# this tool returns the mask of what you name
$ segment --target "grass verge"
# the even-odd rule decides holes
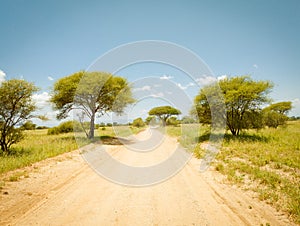
[[[286,212],[293,218],[296,223],[300,223],[300,135],[300,121],[288,122],[287,126],[276,128],[266,128],[259,131],[253,130],[249,130],[237,137],[233,136],[229,134],[225,134],[221,150],[213,164],[216,170],[225,175],[229,181],[238,185],[247,190],[255,191],[260,199],[272,205],[278,209]],[[171,136],[176,136],[182,145],[194,153],[197,158],[201,158],[205,155],[206,151],[201,148],[205,142],[208,142],[210,137],[209,127],[197,125],[199,129],[190,127],[190,129],[199,131],[198,144],[190,149],[187,144],[193,135],[189,138],[183,138],[182,127],[167,127],[167,133]],[[190,135],[187,131],[186,135]]]
[[[68,133],[56,135],[47,135],[47,130],[33,130],[31,131],[24,131],[25,138],[20,142],[13,146],[12,154],[6,156],[0,155],[0,174],[19,168],[25,167],[30,165],[36,162],[68,152],[78,149],[78,147],[89,143],[90,141],[85,138],[83,133],[79,139],[75,139],[74,133]],[[99,128],[95,133],[95,140],[102,140],[104,144],[120,144],[120,142],[117,142],[116,134],[112,127],[105,127],[105,129]],[[134,127],[129,130],[124,128],[120,130],[125,138],[133,133],[138,133],[145,128],[136,128]],[[19,180],[20,175],[14,175],[8,180],[15,181]]]
[[[248,131],[239,137],[234,137],[230,135],[226,135],[224,140],[223,147],[217,158],[215,165],[216,170],[226,175],[229,181],[237,184],[246,189],[252,190],[258,193],[259,198],[274,206],[278,209],[287,212],[294,219],[296,223],[300,223],[300,135],[300,121],[295,122],[289,122],[287,126],[276,129],[271,128],[267,128],[260,131]]]

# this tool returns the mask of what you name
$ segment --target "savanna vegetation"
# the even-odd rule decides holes
[[[109,112],[123,113],[124,108],[135,101],[132,97],[131,88],[125,78],[102,72],[78,72],[55,82],[51,101],[59,112],[57,118],[62,119],[67,117],[69,112],[73,110],[78,111],[78,121],[66,121],[55,127],[47,129],[40,128],[30,121],[33,117],[45,118],[33,114],[36,107],[32,100],[32,94],[38,90],[32,83],[21,80],[9,80],[0,84],[0,173],[30,165],[35,162],[67,152],[94,141],[101,141],[108,144],[118,144],[116,136],[127,137],[144,129],[148,124],[160,122],[169,135],[178,137],[179,142],[188,150],[193,152],[196,157],[200,158],[204,156],[206,151],[203,147],[203,143],[207,143],[215,131],[212,131],[212,112],[218,112],[218,118],[226,122],[226,131],[223,141],[223,145],[213,164],[216,170],[225,175],[229,182],[236,183],[245,189],[249,189],[257,192],[259,198],[290,214],[300,224],[300,121],[295,117],[289,121],[288,114],[293,105],[289,101],[273,103],[269,97],[273,84],[269,81],[255,81],[248,76],[240,76],[223,79],[202,88],[194,100],[194,106],[190,116],[184,116],[180,121],[176,116],[181,115],[181,110],[168,106],[155,107],[149,111],[149,117],[145,119],[137,118],[132,122],[130,127],[113,123],[107,123],[95,124],[95,118]],[[80,134],[75,137],[74,131]]]
[[[81,71],[63,78],[57,81],[54,86],[53,94],[51,101],[59,112],[56,118],[60,119],[68,117],[68,113],[73,110],[76,110],[77,119],[82,125],[85,121],[89,123],[89,127],[87,130],[83,125],[82,128],[89,139],[94,139],[95,120],[96,116],[101,116],[108,112],[114,111],[112,112],[122,113],[124,108],[129,104],[133,103],[135,101],[132,97],[131,89],[126,79],[122,77],[112,75],[112,74],[104,72],[87,72]]]
[[[32,83],[28,82],[24,80],[13,79],[0,83],[0,154],[5,155],[11,153],[11,146],[22,140],[23,137],[22,130],[19,126],[25,123],[29,119],[34,117],[33,112],[36,108],[35,104],[32,101],[32,95],[39,89]]]
[[[255,191],[258,195],[258,198],[271,204],[278,209],[286,212],[298,223],[300,223],[300,136],[300,119],[293,121],[289,121],[284,125],[278,126],[277,128],[267,127],[259,130],[255,129],[249,129],[245,130],[238,136],[232,135],[229,131],[225,134],[222,147],[212,165],[215,169],[226,176],[228,182],[237,184],[243,189]],[[202,144],[209,142],[210,134],[210,126],[206,124],[198,124],[199,136],[197,146],[189,146],[189,138],[182,138],[182,127],[167,126],[167,134],[178,137],[179,141],[183,146],[188,148],[197,158],[201,158],[207,153]]]
[[[149,116],[155,116],[159,118],[162,122],[162,124],[164,127],[167,123],[168,119],[170,119],[171,116],[173,116],[181,114],[181,111],[173,107],[169,106],[161,106],[153,108],[148,112]]]
[[[260,129],[265,126],[276,127],[285,123],[289,117],[285,116],[292,107],[291,102],[286,102],[274,103],[263,109],[263,106],[272,103],[269,94],[274,86],[271,81],[255,81],[249,76],[237,76],[235,77],[226,78],[202,88],[194,100],[194,106],[191,111],[191,115],[196,115],[201,123],[211,124],[215,124],[221,121],[226,122],[226,126],[233,136],[238,136],[244,129]]]
[[[239,184],[243,188],[252,190],[258,193],[260,199],[265,201],[275,206],[279,209],[286,211],[300,224],[300,140],[299,136],[300,132],[300,121],[288,122],[286,126],[282,126],[278,128],[265,128],[258,131],[254,130],[250,130],[238,137],[226,134],[221,151],[217,157],[217,161],[214,164],[217,170],[226,175],[229,181]]]
[[[0,174],[8,171],[23,167],[28,166],[36,162],[68,152],[78,149],[78,148],[91,142],[90,139],[87,139],[83,132],[81,136],[75,137],[73,132],[66,132],[55,134],[48,135],[48,129],[43,129],[39,130],[28,130],[23,132],[24,139],[23,139],[12,147],[10,155],[0,155]],[[95,132],[95,139],[102,142],[106,144],[120,144],[116,138],[116,133],[113,127],[106,127],[99,127]],[[145,128],[140,128],[123,126],[119,126],[118,136],[126,137],[139,132]],[[72,128],[71,126],[67,127],[68,123],[70,125],[72,121],[68,121],[68,122],[60,124],[65,128]]]

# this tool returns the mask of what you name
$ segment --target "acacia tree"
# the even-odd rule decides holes
[[[287,102],[280,102],[272,104],[269,106],[263,109],[263,120],[265,125],[269,127],[277,128],[280,125],[284,125],[288,119],[287,113],[292,109],[292,103],[289,101],[285,101]]]
[[[194,111],[191,112],[197,114],[201,123],[211,123],[211,106],[218,107],[222,101],[224,102],[226,110],[226,125],[233,135],[238,135],[242,129],[257,127],[260,124],[255,121],[258,117],[261,110],[260,108],[262,104],[269,102],[268,95],[273,86],[271,82],[267,81],[254,81],[248,76],[238,76],[221,80],[216,83],[206,86],[200,90],[199,94],[194,99]],[[223,101],[217,98],[216,99],[215,103],[209,103],[206,97],[216,95],[219,88],[223,96]]]
[[[156,107],[151,109],[148,114],[151,116],[157,116],[162,121],[163,125],[164,126],[165,126],[168,119],[169,118],[174,115],[178,115],[181,114],[180,110],[177,109],[170,106],[159,106],[161,107]]]
[[[89,131],[85,131],[88,138],[90,139],[94,138],[95,119],[96,115],[101,116],[110,111],[121,113],[126,106],[134,102],[132,96],[131,89],[126,79],[118,76],[115,76],[109,73],[103,72],[88,72],[80,71],[57,81],[54,86],[53,94],[51,100],[54,104],[56,109],[59,110],[58,119],[66,118],[71,110],[77,110],[79,117],[79,121],[83,124],[83,119],[87,117],[89,121]]]
[[[4,81],[0,85],[0,145],[2,153],[10,154],[10,146],[18,142],[22,139],[22,128],[19,127],[24,123],[31,118],[36,117],[31,114],[37,108],[32,100],[32,96],[34,92],[38,91],[38,88],[34,86],[35,85],[24,80],[11,79],[13,80]]]

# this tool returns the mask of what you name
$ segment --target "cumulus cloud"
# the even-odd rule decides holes
[[[53,77],[49,76],[47,77],[49,81],[53,81],[55,79]]]
[[[195,84],[191,82],[189,83],[185,86],[184,86],[180,83],[175,84],[181,89],[184,90],[188,88],[189,87],[191,87],[195,85]]]
[[[163,97],[164,95],[164,93],[160,92],[158,93],[149,95],[156,98],[159,97]]]
[[[217,81],[217,79],[215,77],[211,76],[204,75],[201,77],[196,79],[196,82],[200,85],[208,85],[212,83]]]
[[[253,67],[257,69],[258,67],[258,65],[257,64],[253,64]]]
[[[135,88],[132,90],[136,92],[137,91],[150,91],[151,90],[151,86],[146,85],[146,86],[141,87],[137,88]]]
[[[217,79],[218,81],[222,80],[227,79],[228,76],[226,75],[220,75],[222,76],[218,76]]]
[[[226,75],[221,75],[217,77],[205,75],[204,75],[201,77],[196,79],[196,82],[200,85],[208,85],[213,83],[217,81],[223,80],[228,78],[228,76]]]
[[[50,95],[48,94],[50,93],[45,92],[38,94],[34,94],[33,97],[32,96],[34,102],[35,102],[37,107],[40,108],[44,107],[48,105],[49,105]]]
[[[5,81],[5,75],[6,77],[5,71],[4,73],[1,69],[0,72],[0,83],[4,81]]]
[[[164,75],[160,77],[160,79],[165,80],[169,80],[173,78],[173,76],[165,75]]]
[[[292,103],[295,105],[300,105],[300,99],[299,98],[295,98],[296,99],[292,100]]]

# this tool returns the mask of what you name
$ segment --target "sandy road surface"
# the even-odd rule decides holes
[[[0,225],[142,225],[257,225],[269,223],[273,225],[293,225],[286,216],[277,212],[272,208],[245,193],[237,188],[222,183],[222,178],[218,173],[211,170],[204,173],[198,173],[199,160],[193,159],[177,174],[170,179],[152,186],[142,187],[134,187],[122,186],[111,182],[101,177],[92,170],[81,157],[77,150],[36,164],[30,168],[25,169],[29,172],[29,177],[16,182],[7,183],[1,192],[0,199]],[[106,151],[123,163],[139,166],[147,164],[151,165],[166,159],[177,145],[175,138],[166,137],[154,152],[140,153],[129,151],[123,146],[106,146]],[[147,132],[140,134],[140,138],[147,136]]]

